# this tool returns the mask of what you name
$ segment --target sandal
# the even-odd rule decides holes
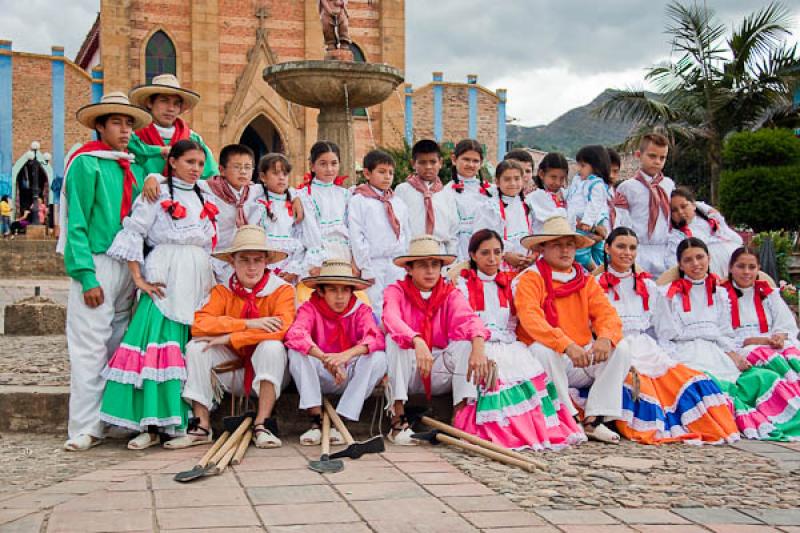
[[[190,418],[186,435],[180,436],[164,442],[163,447],[166,449],[183,449],[199,445],[209,444],[213,442],[212,434],[211,430],[200,426],[198,418]]]
[[[79,452],[88,450],[103,443],[103,439],[102,439],[85,434],[80,434],[74,438],[69,439],[64,443],[63,448],[66,451]]]
[[[130,450],[143,450],[156,445],[160,444],[160,439],[158,433],[143,432],[129,441],[126,446]]]
[[[256,447],[261,449],[270,448],[278,448],[282,446],[282,442],[277,435],[278,433],[277,421],[273,418],[266,418],[263,423],[254,426],[253,435],[252,439]]]
[[[311,417],[311,421],[312,427],[300,436],[300,443],[304,446],[317,446],[321,444],[321,415],[316,415]],[[329,443],[332,445],[340,445],[345,444],[345,440],[339,431],[331,426],[329,433]]]
[[[412,436],[415,432],[410,426],[405,415],[401,415],[400,420],[396,423],[392,424],[390,431],[387,437],[390,442],[396,445],[403,446],[414,446],[418,444],[417,440],[412,438]]]
[[[588,423],[584,424],[584,431],[588,439],[606,443],[620,445],[620,435],[609,428],[601,422],[596,423]]]

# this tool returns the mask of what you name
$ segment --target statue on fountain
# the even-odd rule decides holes
[[[325,59],[336,60],[353,61],[353,56],[350,46],[351,40],[349,34],[349,15],[347,9],[347,0],[318,0],[318,8],[322,25],[323,35],[326,47],[326,54]]]

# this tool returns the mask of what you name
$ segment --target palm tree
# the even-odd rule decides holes
[[[596,110],[597,115],[605,119],[619,119],[636,124],[625,144],[627,148],[637,146],[639,138],[648,131],[660,130],[679,146],[700,145],[706,151],[712,202],[717,203],[719,179],[722,168],[722,149],[725,136],[736,131],[751,130],[773,124],[793,111],[792,88],[800,77],[800,60],[796,47],[784,44],[792,21],[788,8],[779,3],[773,3],[745,17],[726,39],[726,27],[715,18],[714,12],[697,3],[683,4],[676,1],[666,7],[670,23],[665,31],[671,38],[673,53],[677,58],[650,68],[645,77],[657,90],[656,95],[642,90],[621,90]]]

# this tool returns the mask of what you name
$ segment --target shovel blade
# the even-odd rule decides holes
[[[180,472],[175,475],[173,479],[178,482],[189,482],[207,475],[208,470],[214,467],[195,465],[191,470]]]
[[[223,418],[223,424],[225,431],[232,433],[236,431],[236,430],[246,418],[250,418],[254,421],[256,413],[253,411],[249,411],[239,416],[229,416]]]
[[[381,435],[377,435],[365,441],[357,442],[350,445],[345,449],[330,455],[331,459],[336,459],[346,457],[353,459],[357,459],[366,454],[381,453],[385,451],[385,444]]]
[[[309,461],[308,468],[319,473],[335,473],[344,469],[344,462],[340,459],[331,459],[328,455],[324,455],[317,461]]]

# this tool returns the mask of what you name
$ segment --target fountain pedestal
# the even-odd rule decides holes
[[[264,70],[263,76],[266,82],[285,99],[297,104],[318,109],[318,140],[329,140],[338,144],[341,151],[340,173],[355,178],[355,157],[352,113],[353,109],[373,106],[385,101],[404,78],[399,70],[387,65],[338,61],[311,60],[286,62],[268,67]]]

